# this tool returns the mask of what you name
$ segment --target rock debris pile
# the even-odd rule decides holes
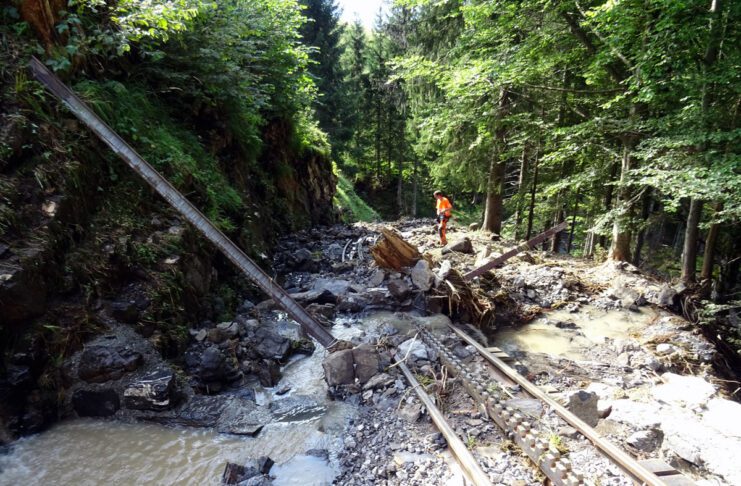
[[[380,226],[364,224],[307,230],[284,238],[276,246],[273,265],[279,283],[338,337],[349,341],[353,347],[326,355],[272,301],[246,300],[232,319],[221,323],[203,322],[190,330],[190,342],[179,373],[161,360],[149,344],[122,325],[113,326],[114,332],[91,343],[68,365],[78,377],[69,403],[78,415],[146,419],[163,423],[213,427],[222,432],[253,436],[272,424],[303,420],[327,421],[331,400],[353,408],[332,431],[318,429],[333,445],[319,454],[336,473],[335,485],[422,485],[460,482],[462,474],[424,408],[394,363],[404,360],[429,395],[445,410],[458,435],[475,455],[494,484],[540,484],[544,477],[521,455],[513,453],[514,444],[479,410],[455,377],[447,375],[433,349],[426,346],[417,334],[418,326],[433,331],[470,368],[486,376],[486,367],[474,349],[458,340],[446,326],[451,320],[470,330],[486,345],[526,324],[551,336],[549,345],[561,340],[570,343],[568,353],[548,348],[545,353],[504,343],[500,346],[515,359],[511,366],[547,391],[603,435],[638,458],[660,458],[703,484],[741,484],[741,470],[728,450],[741,450],[741,432],[733,426],[741,411],[714,376],[715,349],[685,321],[670,312],[677,290],[644,276],[630,265],[593,263],[537,251],[522,253],[500,267],[466,283],[461,276],[516,245],[480,232],[451,227],[451,245],[444,251],[436,246],[435,228],[427,222],[410,220],[394,224],[397,235],[419,251],[419,258],[395,269],[379,266],[371,248],[382,239]],[[540,404],[522,400],[512,404],[537,421],[546,439],[572,461],[575,470],[603,484],[630,484],[620,470],[596,454],[585,439]],[[229,484],[271,484],[271,472],[255,458],[226,467],[223,480]],[[324,381],[308,392],[298,390],[302,380],[285,378],[295,364],[316,359]],[[462,300],[480,309],[483,304],[493,317],[484,327]],[[609,332],[594,336],[600,322],[609,320]],[[634,320],[641,325],[618,326]]]

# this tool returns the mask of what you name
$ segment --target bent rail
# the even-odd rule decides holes
[[[221,251],[244,273],[289,314],[311,336],[326,348],[332,348],[338,341],[323,327],[281,287],[224,234],[157,171],[131,148],[116,132],[98,117],[78,96],[34,57],[29,65],[34,77],[45,86],[47,90],[64,103],[80,121],[86,125],[177,211]]]

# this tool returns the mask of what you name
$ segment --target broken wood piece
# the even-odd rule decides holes
[[[407,242],[396,232],[387,228],[382,228],[381,232],[384,238],[370,249],[372,255],[377,264],[382,268],[391,269],[398,271],[406,267],[414,266],[422,257],[417,248]]]

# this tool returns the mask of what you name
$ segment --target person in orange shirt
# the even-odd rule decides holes
[[[446,230],[447,226],[447,222],[450,218],[452,214],[452,205],[448,199],[439,190],[434,192],[434,196],[437,201],[436,205],[437,213],[438,232],[440,237],[440,241],[443,246],[447,245]]]

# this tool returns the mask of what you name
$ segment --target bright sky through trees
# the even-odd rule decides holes
[[[383,0],[338,0],[338,4],[342,10],[341,21],[351,23],[358,17],[366,29],[372,28],[373,24]]]

